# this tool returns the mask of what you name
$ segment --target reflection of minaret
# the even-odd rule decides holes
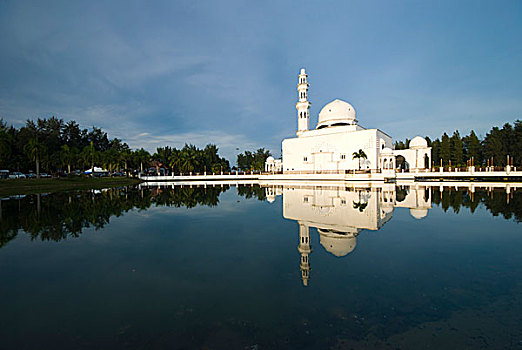
[[[306,286],[308,285],[308,280],[310,276],[310,272],[309,255],[311,252],[309,228],[307,225],[299,223],[299,241],[298,250],[301,255],[300,264],[300,268],[302,276],[303,285]]]

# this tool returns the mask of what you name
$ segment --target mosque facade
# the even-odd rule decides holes
[[[381,172],[394,173],[399,168],[412,171],[422,169],[430,168],[431,156],[431,149],[424,138],[415,136],[410,143],[410,148],[405,150],[395,150],[392,137],[378,129],[368,129],[359,125],[355,108],[348,102],[336,99],[324,106],[319,113],[317,126],[310,130],[310,109],[311,103],[308,99],[309,82],[305,69],[301,69],[297,83],[298,100],[296,104],[297,114],[297,137],[284,139],[282,143],[282,159],[267,158],[264,170],[268,172],[297,173],[342,173],[352,171]]]

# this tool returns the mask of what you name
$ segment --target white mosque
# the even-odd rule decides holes
[[[309,86],[305,69],[301,69],[298,79],[298,100],[296,104],[297,114],[297,137],[284,139],[282,143],[282,159],[268,158],[265,165],[265,171],[269,172],[298,173],[341,173],[358,170],[388,173],[395,173],[399,158],[402,169],[415,170],[429,168],[431,159],[431,149],[424,138],[418,136],[411,140],[409,149],[403,150],[394,150],[394,144],[392,138],[384,132],[378,129],[367,129],[359,125],[355,109],[350,103],[337,99],[325,105],[319,113],[316,129],[309,129],[309,111],[311,103],[308,99],[308,92]]]

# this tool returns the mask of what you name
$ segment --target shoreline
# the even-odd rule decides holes
[[[139,178],[117,177],[95,178],[75,177],[73,178],[49,178],[41,179],[12,179],[0,181],[0,197],[19,195],[35,194],[39,193],[63,191],[74,190],[99,189],[103,188],[133,185],[136,185],[142,182]]]

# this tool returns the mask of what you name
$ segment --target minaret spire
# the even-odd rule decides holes
[[[306,72],[304,68],[302,68],[298,77],[298,83],[297,87],[298,95],[298,101],[296,104],[297,113],[298,121],[298,128],[297,133],[298,137],[302,132],[309,130],[309,109],[311,104],[308,100],[308,91],[309,85],[307,81],[307,76]]]

